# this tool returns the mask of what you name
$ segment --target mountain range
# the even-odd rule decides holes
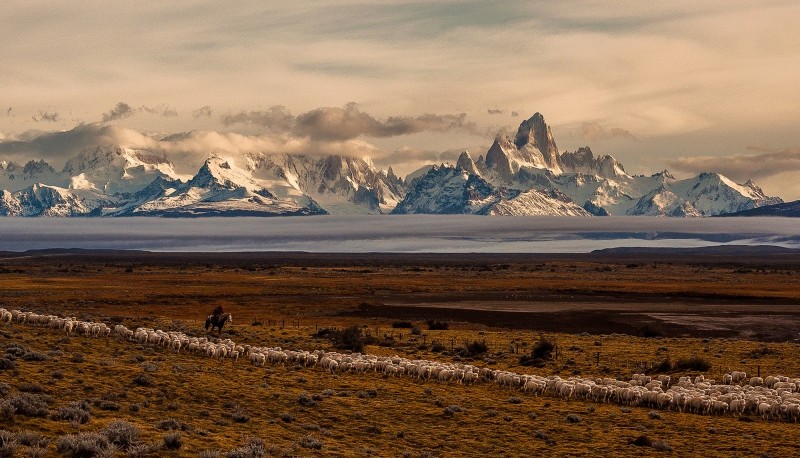
[[[649,176],[628,174],[620,163],[610,155],[595,155],[588,146],[572,152],[561,152],[543,116],[539,112],[521,123],[515,135],[499,134],[489,149],[476,158],[465,150],[454,164],[428,165],[401,179],[390,168],[378,171],[368,158],[253,153],[234,158],[210,155],[194,175],[181,175],[163,153],[114,145],[101,145],[80,151],[59,171],[46,162],[32,160],[24,165],[0,161],[0,216],[277,216],[330,214],[450,214],[596,216],[611,215],[689,217],[714,216],[765,209],[784,203],[780,198],[767,196],[752,180],[741,185],[718,173],[710,172],[679,181],[666,170]]]

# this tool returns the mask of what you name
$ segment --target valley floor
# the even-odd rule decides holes
[[[10,256],[0,263],[0,306],[135,327],[141,326],[205,335],[201,322],[217,303],[234,315],[234,324],[222,334],[240,344],[333,350],[333,342],[320,336],[319,329],[356,325],[369,337],[366,353],[472,364],[541,375],[625,378],[665,361],[699,357],[711,363],[705,377],[719,379],[726,371],[743,370],[750,374],[800,376],[800,356],[795,342],[800,295],[795,258],[774,262],[740,258],[714,259],[565,256],[375,256],[258,254],[254,255],[148,255],[119,254]],[[756,417],[709,416],[535,396],[485,383],[468,386],[365,374],[331,374],[319,368],[275,365],[256,367],[244,360],[226,362],[110,338],[68,337],[58,330],[6,323],[0,326],[0,350],[13,365],[0,369],[0,381],[9,386],[2,399],[29,394],[48,398],[45,417],[0,411],[0,430],[40,433],[51,441],[40,453],[56,455],[57,442],[62,435],[103,430],[114,420],[125,420],[139,428],[141,444],[164,444],[165,435],[180,433],[180,447],[172,452],[161,446],[152,456],[221,456],[258,437],[269,455],[416,456],[636,456],[656,454],[683,456],[793,456],[799,454],[796,424]],[[520,366],[520,360],[542,337],[557,344],[558,353],[541,367]],[[85,423],[51,418],[62,408],[84,401],[89,417]],[[487,344],[488,352],[470,356],[462,350],[474,341]],[[428,320],[447,321],[449,330],[428,330]],[[673,378],[700,372],[669,370]],[[19,445],[17,455],[32,453],[29,446]]]

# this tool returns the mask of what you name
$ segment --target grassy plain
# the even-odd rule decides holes
[[[230,262],[217,259],[129,260],[64,256],[3,260],[0,276],[0,306],[63,315],[133,327],[146,326],[204,336],[200,321],[218,302],[234,315],[234,324],[225,334],[239,343],[309,349],[333,349],[329,340],[312,337],[318,328],[357,325],[376,338],[367,353],[462,362],[542,375],[625,377],[661,361],[700,355],[712,364],[706,376],[717,379],[725,370],[800,375],[798,344],[776,338],[793,329],[763,335],[766,340],[740,339],[738,327],[722,332],[691,325],[670,326],[648,316],[650,309],[692,312],[693,308],[715,305],[706,320],[728,307],[755,304],[767,315],[792,316],[800,295],[794,268],[780,265],[742,265],[736,262],[690,263],[570,259],[535,259],[505,263],[479,259],[467,262],[277,261],[271,258]],[[202,357],[110,339],[67,337],[57,331],[15,324],[0,326],[0,351],[21,346],[25,351],[48,355],[46,361],[15,359],[15,367],[0,371],[0,382],[10,385],[10,396],[39,388],[53,399],[50,414],[75,401],[88,401],[92,418],[84,424],[16,414],[0,419],[0,430],[40,432],[52,440],[45,453],[56,454],[56,439],[66,434],[100,430],[118,418],[133,423],[141,430],[141,443],[161,443],[169,428],[178,425],[183,443],[177,451],[159,450],[154,456],[194,456],[208,449],[229,452],[254,437],[264,440],[269,455],[282,456],[636,456],[656,454],[683,456],[794,456],[800,454],[797,424],[666,412],[650,415],[650,410],[532,396],[483,383],[472,386],[450,385],[377,375],[330,374],[318,369],[276,366],[257,368],[244,361],[222,363]],[[582,314],[589,308],[628,317],[615,324],[631,332],[603,334],[579,317],[567,333],[546,324],[548,313]],[[519,366],[519,358],[542,336],[559,344],[558,357],[540,368]],[[499,302],[503,310],[516,307],[536,317],[512,328],[491,326],[491,315]],[[471,341],[487,342],[489,353],[475,357],[460,357],[456,349]],[[423,334],[390,326],[397,318],[393,303]],[[453,307],[462,302],[491,304],[488,309],[469,316]],[[430,316],[450,322],[449,330],[427,330],[424,319]],[[657,447],[630,444],[642,435],[658,443]],[[655,337],[635,336],[652,320]],[[445,413],[448,406],[461,406],[461,412]],[[144,373],[153,383],[134,382]],[[580,422],[568,422],[569,414],[578,414]],[[20,445],[18,456],[30,451]],[[674,377],[696,373],[672,372]],[[774,328],[786,326],[777,318]]]

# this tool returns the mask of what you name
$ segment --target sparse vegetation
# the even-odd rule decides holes
[[[448,330],[449,328],[449,323],[444,321],[434,320],[429,320],[427,321],[428,329],[431,330]]]
[[[691,356],[693,357],[683,358],[677,359],[674,364],[674,369],[678,371],[684,371],[705,372],[709,371],[711,367],[711,363],[707,360],[701,357],[697,356]]]
[[[0,355],[15,365],[0,372],[0,405],[9,398],[24,395],[52,396],[45,417],[32,417],[13,412],[8,420],[0,415],[0,428],[8,431],[14,457],[56,455],[60,435],[95,432],[106,439],[113,456],[177,456],[234,457],[361,454],[422,456],[483,454],[488,455],[590,455],[600,449],[610,455],[689,454],[698,441],[712,444],[724,437],[726,446],[741,456],[793,455],[793,449],[771,437],[792,437],[795,424],[763,420],[759,415],[713,417],[635,407],[534,395],[517,389],[500,389],[486,380],[463,385],[402,377],[325,370],[296,363],[252,366],[247,359],[221,362],[148,344],[141,345],[114,338],[88,338],[45,328],[0,324]],[[205,336],[192,315],[210,293],[228,298],[237,321],[227,336],[242,344],[280,346],[286,349],[325,349],[348,353],[329,338],[310,339],[315,327],[342,330],[352,326],[360,330],[366,353],[446,362],[545,375],[623,378],[633,373],[671,374],[675,384],[679,376],[703,373],[692,366],[673,367],[673,363],[699,354],[714,362],[706,378],[718,378],[719,369],[745,371],[753,377],[759,364],[763,374],[800,374],[800,358],[795,357],[795,344],[688,338],[651,339],[611,333],[586,335],[499,328],[492,323],[473,324],[472,317],[402,312],[388,318],[374,317],[379,305],[351,313],[361,284],[350,288],[351,268],[323,270],[309,266],[303,277],[302,292],[285,279],[300,268],[238,270],[228,267],[173,269],[169,292],[180,300],[164,299],[163,268],[136,265],[124,285],[116,282],[124,267],[104,266],[79,274],[80,291],[57,275],[42,285],[21,266],[22,274],[0,274],[0,291],[7,307],[24,308],[35,302],[50,313],[74,314],[78,311],[97,321],[163,329],[184,329],[196,336]],[[491,288],[526,299],[517,287],[534,277],[513,265],[509,270],[480,271],[476,266],[459,266],[445,272],[427,265],[414,292],[429,295],[431,302],[462,287]],[[396,320],[422,325],[432,316],[450,325],[446,330],[395,333],[390,347],[380,347],[373,330],[379,329],[380,342]],[[543,369],[520,367],[519,356],[531,356],[540,338],[559,344],[558,358],[537,360]],[[360,282],[380,281],[381,294],[407,294],[403,280],[381,275],[382,267]],[[112,438],[114,421],[126,422],[139,432],[138,439]],[[488,343],[492,354],[468,361],[468,342]],[[57,412],[77,406],[89,416],[82,425],[79,415],[65,415],[65,420],[55,420]],[[164,435],[180,432],[181,447],[170,451],[164,443]],[[306,447],[300,442],[309,435],[325,444],[321,449]],[[643,449],[628,443],[645,434],[653,439]],[[441,436],[430,431],[448,431],[455,439],[442,449]],[[141,385],[132,380],[141,373],[152,377],[152,383]],[[87,442],[86,449],[104,449],[102,439]],[[559,283],[567,280],[564,268],[555,265]],[[573,426],[566,417],[573,411],[583,419]],[[269,439],[267,443],[242,441],[256,435]],[[650,272],[649,264],[635,270],[639,276]],[[261,294],[269,280],[269,295]],[[169,307],[141,307],[164,303]],[[631,335],[642,325],[633,323]],[[710,456],[720,451],[708,446]]]

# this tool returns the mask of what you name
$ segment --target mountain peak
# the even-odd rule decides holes
[[[551,130],[541,113],[537,112],[530,118],[522,122],[519,127],[514,142],[517,148],[522,149],[528,144],[540,151],[548,167],[552,169],[558,169],[558,150]]]
[[[460,155],[457,161],[456,167],[466,171],[471,174],[479,175],[477,168],[475,163],[471,157],[468,151],[464,150]]]

